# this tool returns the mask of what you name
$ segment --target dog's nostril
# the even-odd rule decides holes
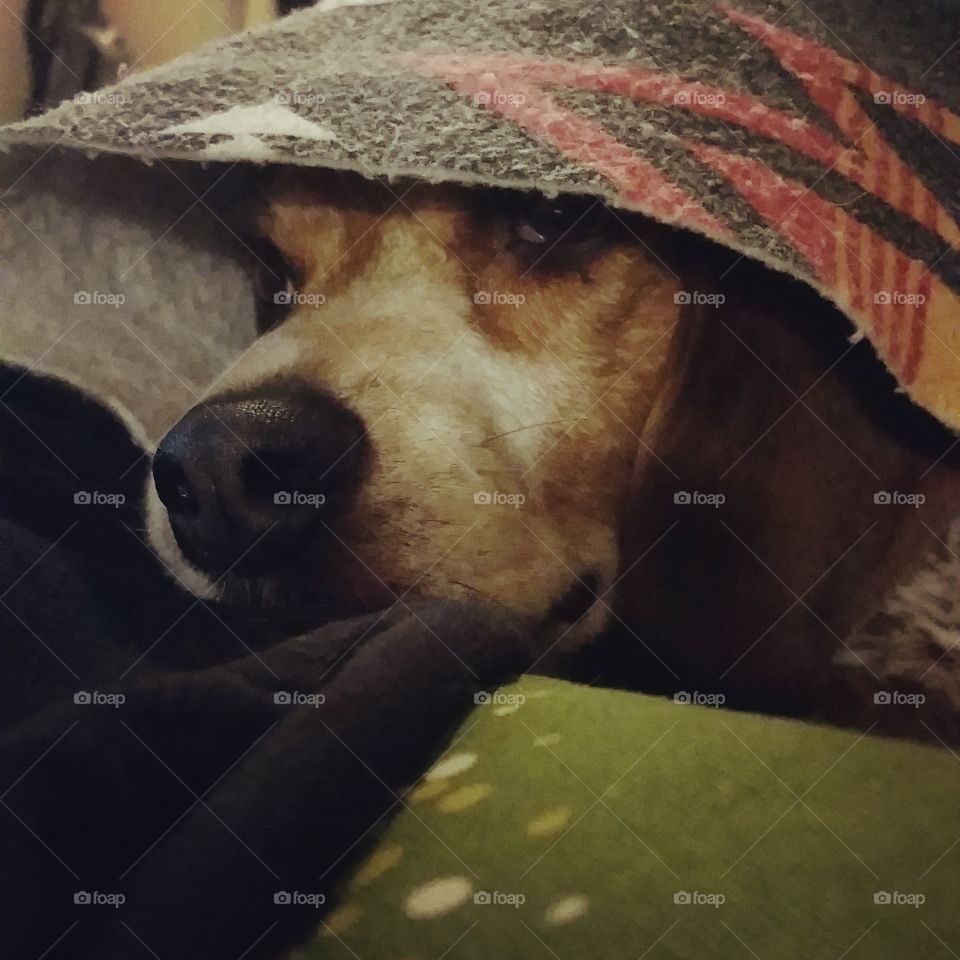
[[[153,468],[154,482],[159,498],[170,513],[195,514],[199,508],[197,497],[184,469],[175,461],[158,453],[154,459]]]

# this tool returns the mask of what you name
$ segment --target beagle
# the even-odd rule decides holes
[[[255,250],[262,336],[160,443],[155,455],[149,529],[162,557],[195,592],[266,608],[310,606],[331,617],[430,597],[490,599],[524,614],[542,633],[545,666],[603,634],[616,637],[600,671],[613,683],[722,693],[727,701],[803,713],[827,688],[831,658],[956,510],[950,435],[901,396],[866,344],[850,344],[848,321],[808,289],[704,242],[583,197],[553,199],[488,189],[368,180],[347,172],[285,171],[273,183]]]

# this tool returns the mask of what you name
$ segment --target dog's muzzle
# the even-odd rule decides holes
[[[273,381],[247,392],[222,395],[194,407],[163,437],[153,460],[153,475],[157,494],[167,510],[174,535],[187,560],[206,573],[218,577],[230,572],[254,576],[270,573],[297,560],[308,545],[327,534],[358,489],[369,445],[362,420],[334,397],[299,382]]]

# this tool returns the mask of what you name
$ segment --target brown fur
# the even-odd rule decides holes
[[[720,309],[705,308],[690,323],[684,354],[647,439],[661,459],[640,458],[634,487],[638,508],[629,514],[626,552],[642,556],[621,586],[626,620],[658,637],[658,653],[686,683],[724,692],[733,701],[788,712],[806,712],[831,684],[833,655],[844,647],[853,630],[880,605],[886,592],[905,577],[960,506],[955,472],[949,455],[955,439],[900,394],[865,342],[851,347],[846,320],[805,287],[743,263],[723,287],[735,292]],[[672,492],[678,488],[724,493],[724,506],[695,510],[673,504]],[[884,491],[924,495],[922,507],[876,504],[875,494]],[[676,522],[669,535],[648,551],[663,531]]]
[[[949,440],[892,395],[893,384],[874,366],[864,387],[862,347],[849,351],[843,318],[812,294],[743,264],[723,281],[723,307],[678,308],[676,292],[716,288],[723,257],[702,243],[678,248],[671,234],[645,222],[606,212],[603,241],[569,248],[568,237],[544,251],[515,242],[523,198],[453,187],[372,183],[341,173],[291,173],[278,181],[261,227],[290,263],[301,293],[325,301],[298,306],[217,385],[218,394],[277,377],[298,377],[331,391],[365,419],[374,454],[358,498],[334,528],[336,552],[311,557],[301,574],[332,581],[350,609],[417,596],[484,596],[509,605],[544,625],[545,646],[592,637],[612,622],[624,640],[611,673],[616,681],[644,685],[658,671],[674,689],[695,685],[790,711],[803,709],[844,636],[870,611],[956,504],[937,459]],[[873,494],[881,489],[926,494],[924,510],[874,504]],[[674,504],[674,493],[685,490],[726,495],[722,508]],[[478,490],[524,495],[521,507],[474,504]],[[935,438],[931,450],[916,450],[901,435],[918,421]],[[481,290],[523,299],[521,304],[475,302]],[[289,584],[271,584],[263,593],[281,603]]]
[[[513,213],[500,196],[422,186],[391,189],[344,175],[326,174],[280,180],[262,227],[295,269],[302,294],[325,302],[295,307],[282,325],[265,336],[217,386],[217,393],[239,390],[272,377],[295,377],[326,387],[363,417],[374,452],[367,476],[351,510],[334,525],[335,554],[312,557],[303,575],[331,580],[348,609],[389,602],[406,595],[486,597],[505,603],[541,623],[578,577],[590,577],[602,591],[612,584],[619,565],[618,540],[636,448],[668,357],[678,310],[673,301],[678,282],[626,231],[573,270],[524,261],[513,252]],[[475,493],[493,492],[526,498],[522,507],[475,504]],[[596,633],[610,614],[599,605],[571,635]],[[522,306],[474,300],[480,290],[524,299]],[[292,584],[280,582],[263,591],[284,603]],[[162,522],[154,527],[162,546],[165,533]]]

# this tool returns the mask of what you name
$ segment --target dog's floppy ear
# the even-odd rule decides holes
[[[684,279],[690,295],[671,378],[652,417],[638,458],[632,504],[624,535],[624,579],[620,586],[626,621],[636,624],[673,676],[726,695],[729,702],[787,712],[806,712],[832,656],[853,627],[877,607],[885,590],[899,580],[958,508],[954,437],[903,396],[866,343],[850,344],[850,325],[840,313],[804,286],[744,261],[725,276],[720,299],[703,278],[721,272],[708,250]],[[622,653],[642,671],[649,662],[639,644],[627,637]]]

